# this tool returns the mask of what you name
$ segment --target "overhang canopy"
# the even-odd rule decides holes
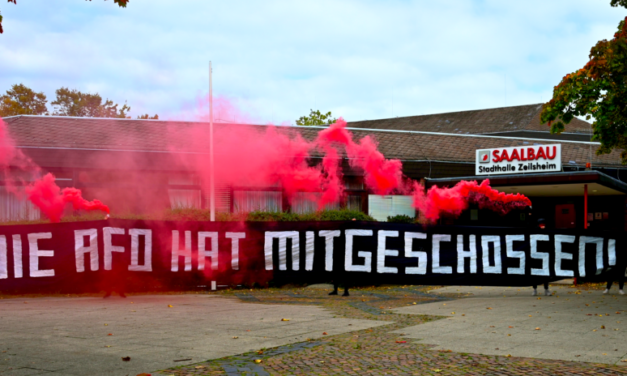
[[[627,195],[627,184],[603,173],[596,171],[575,171],[571,172],[564,172],[533,174],[527,174],[488,176],[476,176],[434,179],[426,179],[426,188],[434,186],[443,187],[451,187],[463,180],[468,181],[481,181],[489,179],[492,187],[506,193],[520,193],[526,196],[535,197],[580,196],[584,196],[584,186],[588,185],[588,196]]]

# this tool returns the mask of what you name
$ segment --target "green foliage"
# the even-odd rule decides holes
[[[0,96],[0,117],[5,117],[19,115],[40,115],[47,114],[48,110],[46,106],[47,100],[45,94],[42,92],[37,93],[22,84],[15,84],[8,90],[7,90],[5,95]]]
[[[139,116],[138,115],[137,119],[151,119],[158,120],[159,118],[157,114],[156,114],[153,116],[152,117],[147,114]]]
[[[392,223],[415,223],[416,219],[406,215],[398,215],[394,216],[388,216],[387,218],[387,222]]]
[[[98,94],[83,93],[77,90],[71,90],[63,87],[55,91],[57,96],[55,101],[50,103],[56,107],[53,115],[65,116],[86,117],[111,118],[126,118],[130,108],[126,103],[118,111],[118,105],[107,99],[103,104],[102,97]]]
[[[541,123],[548,123],[552,133],[561,133],[569,122],[576,116],[585,116],[587,120],[594,117],[593,130],[593,140],[599,141],[601,145],[596,154],[606,154],[615,149],[622,150],[621,156],[625,164],[627,161],[627,18],[619,23],[619,27],[612,40],[600,40],[591,50],[589,56],[589,62],[582,68],[575,72],[566,75],[559,84],[555,86],[552,99],[544,105],[541,114]],[[627,6],[627,0],[612,0],[611,6]]]
[[[247,221],[267,221],[278,222],[301,221],[350,221],[354,220],[359,221],[375,221],[373,218],[362,212],[351,210],[325,210],[323,211],[303,214],[279,212],[267,212],[257,211],[249,213]]]
[[[216,213],[216,221],[223,222],[231,221],[274,222],[322,221],[375,221],[373,218],[362,212],[349,210],[326,210],[326,211],[304,214],[289,213],[281,212],[265,212],[259,211],[248,213]],[[111,219],[150,220],[184,221],[210,221],[210,212],[208,209],[186,208],[178,208],[176,209],[168,209],[160,214],[111,213]],[[82,213],[63,217],[60,222],[69,222],[103,220],[105,215],[100,212],[92,212],[90,213]],[[49,219],[41,219],[39,220],[25,220],[0,222],[1,225],[35,224],[50,223]]]
[[[295,121],[297,125],[306,126],[321,125],[325,125],[334,123],[338,120],[332,117],[332,115],[330,111],[323,115],[319,110],[314,111],[312,108],[309,116],[304,116]]]

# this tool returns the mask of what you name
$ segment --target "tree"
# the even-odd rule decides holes
[[[139,116],[138,115],[137,119],[151,119],[158,120],[159,118],[157,114],[156,114],[152,117],[151,117],[147,114]]]
[[[582,68],[575,72],[566,75],[554,89],[552,100],[544,105],[540,116],[542,123],[547,122],[551,129],[551,133],[561,133],[564,129],[564,125],[569,123],[575,116],[585,116],[587,120],[594,118],[592,125],[593,131],[593,140],[600,141],[601,145],[597,151],[597,155],[610,153],[614,149],[622,150],[621,155],[623,163],[627,163],[627,17],[619,23],[613,39],[599,41],[590,51],[588,63]],[[611,0],[611,5],[627,7],[627,0]]]
[[[114,3],[119,5],[119,7],[125,8],[130,0],[114,0]],[[3,18],[1,14],[0,15],[0,34],[4,33],[3,32],[2,23]],[[13,3],[16,4],[16,0],[8,0],[9,3]],[[88,0],[90,1],[92,0]]]
[[[54,115],[63,116],[113,118],[126,118],[130,108],[126,103],[118,111],[118,104],[114,104],[111,100],[107,99],[103,105],[101,96],[98,94],[83,93],[79,91],[62,87],[56,91],[56,100],[50,103],[55,107]]]
[[[310,111],[310,115],[301,117],[295,121],[297,125],[305,126],[322,125],[326,125],[334,123],[337,119],[332,117],[332,113],[330,111],[325,114],[323,114],[318,110],[315,111],[311,109]]]
[[[47,100],[45,95],[41,92],[37,93],[22,84],[16,84],[12,86],[10,90],[7,90],[5,95],[0,96],[0,117],[5,117],[19,115],[46,115],[48,110],[46,106]]]

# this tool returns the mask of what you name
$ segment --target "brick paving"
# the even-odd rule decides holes
[[[353,290],[350,297],[327,296],[328,291],[294,287],[253,290],[234,290],[220,292],[224,295],[255,303],[312,304],[320,305],[332,311],[339,317],[389,321],[395,323],[379,327],[271,349],[264,349],[234,357],[223,358],[161,371],[160,374],[180,376],[191,375],[565,375],[627,375],[627,364],[612,365],[537,359],[506,356],[493,356],[453,352],[449,350],[430,350],[430,346],[404,339],[402,333],[390,333],[439,318],[430,316],[394,314],[390,309],[444,299],[464,298],[458,295],[444,297],[428,294],[429,287],[409,286],[391,286]],[[582,286],[578,289],[599,288]]]

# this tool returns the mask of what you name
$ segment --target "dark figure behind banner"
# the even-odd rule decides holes
[[[614,280],[618,280],[619,290],[619,294],[623,295],[625,294],[623,289],[625,280],[626,266],[624,265],[621,266],[617,265],[614,270],[610,271],[609,276],[607,283],[606,290],[604,290],[603,294],[608,294],[610,290]]]
[[[334,290],[330,293],[328,294],[331,295],[338,295],[338,291],[339,283],[335,281],[333,281]],[[344,292],[342,296],[349,296],[349,291],[348,293],[349,287],[348,285],[345,281],[343,284],[344,288]]]
[[[540,218],[539,220],[538,218],[538,228],[542,230],[546,229],[546,223],[544,219]],[[545,292],[544,295],[546,296],[550,296],[551,294],[550,289],[549,291],[549,286],[548,282],[543,283],[543,284]],[[532,296],[536,296],[538,295],[537,290],[537,285],[532,285],[533,289]]]

